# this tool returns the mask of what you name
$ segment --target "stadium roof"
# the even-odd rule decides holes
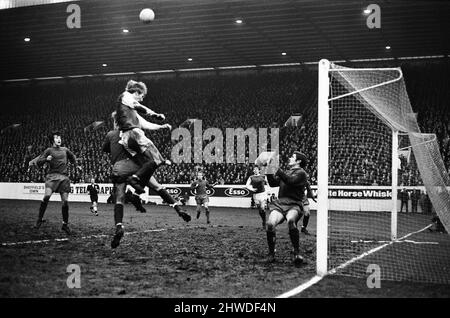
[[[0,80],[59,76],[205,68],[206,69],[233,66],[245,66],[318,62],[322,57],[334,61],[381,59],[415,56],[448,56],[450,52],[450,1],[376,1],[381,9],[381,28],[369,29],[366,24],[367,15],[362,12],[372,1],[240,0],[215,1],[211,0],[140,0],[134,1],[112,0],[82,0],[44,5],[36,5],[0,10],[1,43]],[[67,18],[71,13],[65,11],[72,2],[81,7],[81,28],[68,29],[66,22]],[[152,23],[144,24],[138,20],[139,11],[145,7],[154,9],[156,17]],[[27,0],[21,4],[31,4],[33,0]],[[240,18],[242,23],[235,23]]]

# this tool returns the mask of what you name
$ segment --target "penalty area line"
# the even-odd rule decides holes
[[[2,242],[1,245],[3,247],[13,246],[17,246],[31,244],[44,244],[54,242],[67,242],[71,240],[68,238],[55,238],[57,239],[34,240],[23,241],[15,242]],[[149,233],[156,232],[161,232],[171,230],[189,229],[196,228],[200,228],[203,226],[197,226],[195,227],[177,227],[171,228],[153,229],[141,231],[125,232],[124,236],[125,235],[132,235]],[[79,238],[82,240],[99,238],[103,238],[112,237],[112,235],[104,234],[98,234],[94,235],[81,236],[83,237]]]
[[[346,262],[334,268],[327,272],[325,276],[320,276],[316,275],[309,280],[295,288],[276,297],[277,298],[288,298],[296,295],[302,292],[308,288],[314,285],[320,281],[327,276],[335,274],[339,270],[344,268],[359,260],[380,250],[388,246],[405,239],[410,236],[424,231],[431,227],[433,225],[431,224],[422,229],[409,233],[402,237],[397,239],[381,245],[370,250],[358,256],[353,258]]]

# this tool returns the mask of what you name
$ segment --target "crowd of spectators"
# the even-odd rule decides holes
[[[142,79],[149,86],[149,93],[143,103],[156,111],[165,114],[167,122],[175,128],[190,118],[201,119],[203,131],[209,127],[222,129],[225,143],[225,128],[280,128],[280,155],[283,168],[292,150],[300,150],[310,158],[306,169],[313,185],[317,179],[317,71],[304,69],[293,71],[232,74],[180,77],[170,77]],[[50,145],[46,136],[53,130],[61,130],[64,143],[77,157],[84,171],[77,175],[69,168],[70,177],[75,181],[87,181],[93,177],[98,182],[109,182],[111,167],[108,156],[102,152],[102,145],[105,134],[113,127],[110,116],[118,96],[123,90],[128,78],[105,78],[81,79],[55,83],[37,82],[31,84],[5,85],[0,89],[4,105],[0,110],[1,121],[0,146],[0,182],[42,182],[45,178],[45,169],[29,169],[28,162]],[[330,156],[330,185],[388,185],[391,177],[390,158],[389,130],[360,106],[345,111],[335,104],[333,110]],[[403,67],[406,83],[413,108],[418,114],[418,121],[423,132],[436,133],[446,168],[450,165],[450,99],[450,68],[448,62],[437,64],[423,64]],[[209,180],[223,184],[244,184],[252,170],[247,151],[246,163],[183,163],[160,167],[154,175],[162,184],[191,183],[197,169],[202,169]],[[399,184],[408,185],[419,185],[422,181],[413,160],[402,159]],[[165,158],[170,159],[172,148],[175,143],[167,130],[148,133]],[[293,114],[302,114],[300,125],[296,127],[284,127],[284,123]],[[94,129],[83,129],[96,120],[105,123]],[[17,127],[6,128],[14,124],[21,124]]]

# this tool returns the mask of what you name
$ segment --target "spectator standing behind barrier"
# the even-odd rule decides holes
[[[403,208],[404,204],[405,206],[406,213],[408,213],[408,207],[409,195],[408,191],[404,188],[400,191],[400,195],[401,205],[400,212],[402,212]]]
[[[413,192],[411,194],[412,211],[413,213],[417,213],[417,210],[418,202],[420,198],[420,191],[418,190],[413,190]]]
[[[422,211],[425,214],[431,214],[432,212],[432,206],[431,201],[426,191],[422,191],[421,194],[420,203]]]
[[[432,203],[428,194],[426,194],[425,199],[425,209],[427,214],[432,214],[433,210],[432,212],[433,208]]]
[[[420,191],[419,205],[420,205],[422,213],[426,214],[426,193],[424,191]]]

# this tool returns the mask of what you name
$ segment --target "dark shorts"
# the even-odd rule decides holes
[[[90,199],[92,203],[94,202],[98,202],[98,195],[94,195],[96,196],[90,196]]]
[[[209,199],[207,195],[203,196],[196,196],[195,198],[197,205],[201,205],[205,203],[209,203]]]
[[[303,213],[303,209],[302,202],[289,199],[287,199],[281,198],[283,199],[278,199],[274,201],[269,204],[269,211],[275,211],[273,210],[280,212],[285,218],[286,216],[288,211],[293,210],[297,210],[300,217]]]
[[[68,177],[68,176],[60,174],[50,174],[46,176],[45,187],[47,188],[51,188],[53,193],[70,193],[70,181]]]
[[[145,134],[142,130],[143,129],[135,128],[134,129],[126,131],[122,133],[122,138],[121,142],[130,153],[131,155],[135,156],[138,149],[141,153],[145,152],[147,157],[151,158],[158,166],[165,161],[157,148],[151,140],[147,138]]]
[[[125,183],[127,178],[132,175],[139,170],[139,167],[133,160],[129,159],[125,159],[123,160],[117,161],[114,165],[112,169],[112,174],[111,178],[113,182],[118,184],[121,183]]]

